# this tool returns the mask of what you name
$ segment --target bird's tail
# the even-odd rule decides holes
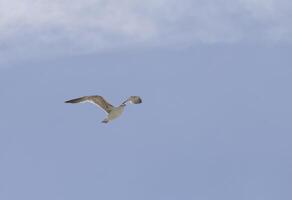
[[[109,121],[107,118],[103,120],[102,123],[108,123]]]

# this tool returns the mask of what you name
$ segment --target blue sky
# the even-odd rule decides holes
[[[179,2],[172,0],[150,0],[146,1],[124,0],[117,1],[113,0],[73,0],[69,2],[65,0],[54,1],[44,0],[40,1],[30,0],[15,0],[5,1],[1,0],[0,5],[1,20],[0,25],[0,48],[1,52],[0,62],[13,62],[15,58],[29,60],[41,57],[45,58],[66,55],[75,55],[126,49],[131,48],[163,47],[168,46],[172,48],[184,48],[190,45],[228,43],[234,44],[238,43],[283,44],[291,43],[291,34],[292,30],[290,21],[292,9],[292,3],[288,0],[211,0],[204,1],[200,0],[183,0]]]
[[[149,1],[141,3],[134,1],[77,1],[61,1],[57,2],[24,0],[20,3],[16,1],[0,2],[1,19],[0,24],[0,88],[2,100],[0,107],[0,199],[11,200],[30,200],[125,199],[158,200],[197,199],[201,200],[218,199],[260,200],[291,199],[292,175],[292,133],[291,57],[291,26],[288,22],[292,4],[287,1],[186,1]],[[67,99],[90,94],[102,95],[115,106],[131,95],[141,95],[144,104],[127,106],[123,116],[110,124],[101,124],[105,114],[90,104],[70,105],[62,103]]]

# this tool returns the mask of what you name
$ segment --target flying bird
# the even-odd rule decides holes
[[[122,114],[127,103],[138,104],[142,103],[142,99],[138,96],[131,96],[119,106],[116,107],[107,102],[103,97],[98,95],[93,95],[95,96],[85,96],[65,101],[65,103],[84,103],[88,102],[94,104],[102,109],[106,112],[107,116],[102,122],[103,123],[107,123],[115,119],[121,115]]]

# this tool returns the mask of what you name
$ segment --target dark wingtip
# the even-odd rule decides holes
[[[65,103],[78,103],[82,102],[82,98],[75,98],[77,99],[73,99],[65,101]]]

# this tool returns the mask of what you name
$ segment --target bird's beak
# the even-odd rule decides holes
[[[142,103],[142,99],[140,97],[138,102],[139,104]]]

